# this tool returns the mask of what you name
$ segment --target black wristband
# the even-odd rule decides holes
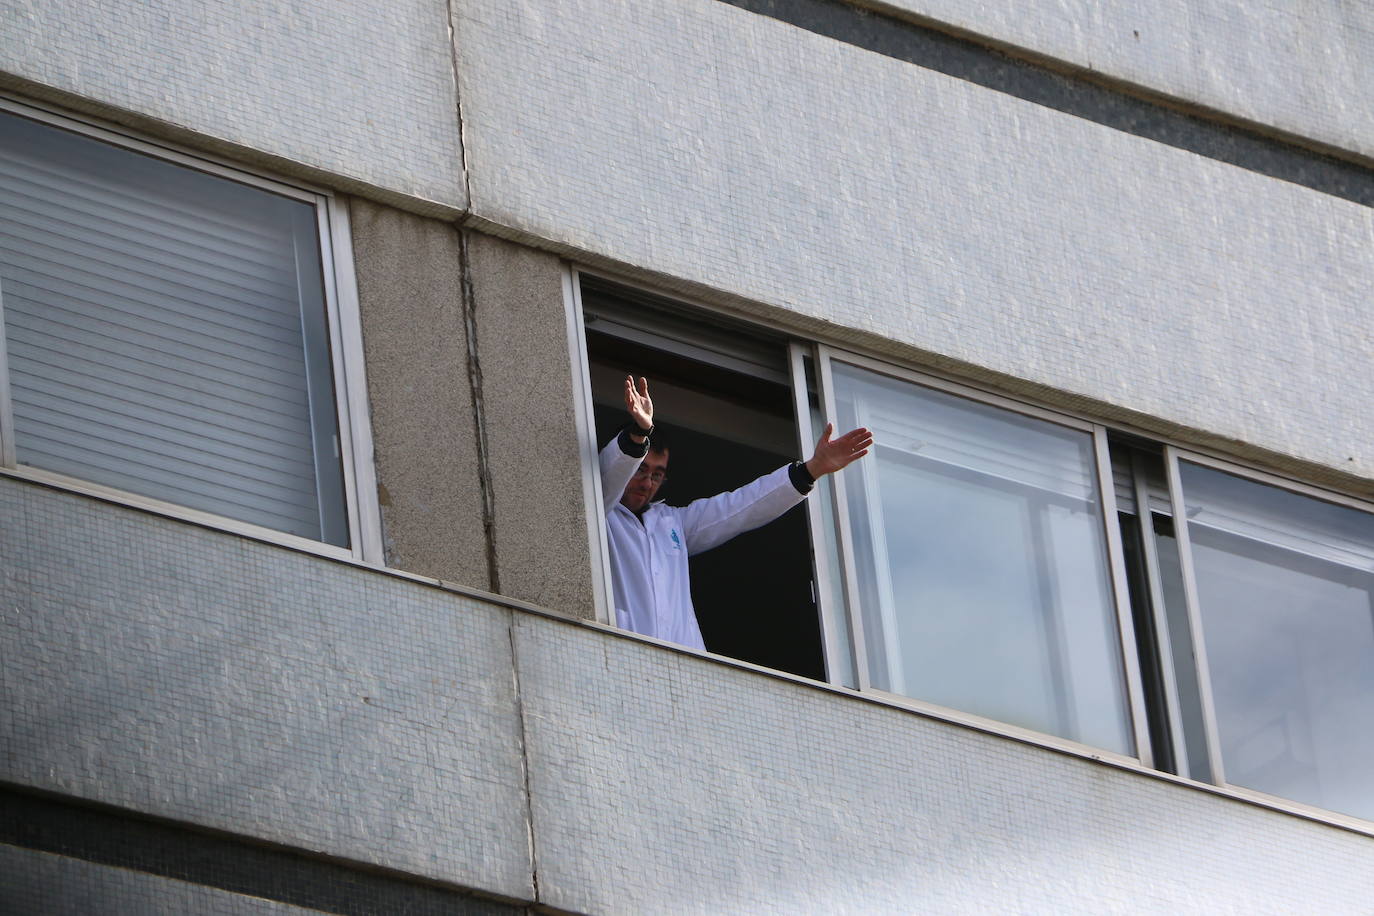
[[[632,432],[638,429],[637,424],[627,423],[620,431],[617,436],[617,440],[619,447],[623,453],[632,457],[641,458],[647,454],[649,442],[647,438],[643,442],[637,443],[631,438]]]
[[[788,468],[790,481],[800,494],[806,495],[811,491],[815,483],[815,479],[802,461],[795,461]]]

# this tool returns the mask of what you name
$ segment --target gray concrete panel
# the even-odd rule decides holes
[[[886,0],[876,5],[912,14],[1007,45],[1017,47],[1206,107],[1368,156],[1374,156],[1374,112],[1351,87],[1374,85],[1374,9],[1366,4],[1326,0],[1284,4],[1259,4],[1240,1],[1167,0],[1144,6],[1115,0],[1046,0],[967,3],[956,0]]]
[[[471,2],[460,9],[465,48],[461,76],[475,212],[480,218],[644,273],[692,283],[774,309],[771,315],[920,364],[948,365],[1037,387],[1065,405],[1151,428],[1374,478],[1373,376],[1367,371],[1374,345],[1364,311],[1374,272],[1374,222],[1369,209],[946,77],[711,0],[653,0],[628,6],[604,0],[551,0],[539,3]]]
[[[1374,894],[1374,842],[1365,836],[1223,796],[567,621],[502,610],[424,585],[0,477],[0,694],[0,780],[522,899],[531,899],[530,852],[536,857],[541,904],[589,912],[1355,912]],[[90,870],[33,852],[7,852],[41,892],[54,872]],[[161,900],[155,884],[120,875],[119,893]]]
[[[1216,112],[1200,112],[1197,107],[1081,68],[1066,67],[1062,62],[1020,52],[1004,53],[1005,46],[982,36],[971,36],[925,19],[874,10],[857,4],[832,0],[721,0],[744,10],[748,10],[866,51],[882,55],[1141,137],[1370,206],[1374,206],[1374,176],[1356,155],[1325,156],[1317,151],[1331,148],[1311,140]]]
[[[345,5],[319,0],[167,0],[154,3],[107,3],[96,0],[18,0],[5,4],[0,39],[0,72],[109,108],[114,117],[127,110],[149,125],[164,124],[358,182],[457,209],[465,206],[461,148],[446,5],[428,0],[358,0]]]
[[[582,494],[581,467],[572,397],[583,383],[572,376],[564,302],[562,266],[556,257],[475,232],[469,235],[469,248],[494,508],[496,553],[502,594],[586,618],[594,615],[586,513]]]
[[[45,916],[88,916],[105,913],[138,916],[197,914],[201,916],[270,916],[305,916],[319,911],[118,868],[104,866],[52,854],[0,844],[0,912],[11,914],[41,914]]]
[[[412,582],[3,477],[0,483],[0,708],[0,780],[518,898],[532,895],[507,611]]]
[[[387,565],[489,591],[490,586],[475,424],[468,370],[468,349],[463,310],[460,240],[451,224],[429,220],[356,199],[351,202],[352,229]]]
[[[541,900],[553,905],[597,913],[1071,913],[1361,912],[1374,892],[1374,840],[1194,789],[827,691],[813,689],[682,653],[545,619],[523,616],[516,620],[516,653],[525,717]]]

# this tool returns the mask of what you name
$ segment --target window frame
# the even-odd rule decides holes
[[[1174,661],[1175,656],[1167,610],[1163,600],[1164,588],[1158,548],[1153,528],[1153,514],[1148,487],[1144,475],[1144,461],[1138,453],[1132,452],[1132,493],[1136,507],[1135,516],[1143,566],[1142,573],[1148,595],[1150,622],[1156,635],[1156,662],[1160,667],[1162,698],[1170,739],[1170,752],[1175,768],[1181,768],[1185,777],[1191,778],[1182,717],[1182,707]]]
[[[805,359],[812,360],[814,389],[823,415],[835,416],[831,359],[989,405],[1091,434],[1111,585],[1137,756],[1128,756],[1001,721],[876,689],[866,682],[851,688],[835,678],[832,658],[845,644],[832,632],[837,620],[849,626],[849,607],[857,607],[857,584],[849,559],[854,551],[846,510],[845,474],[833,474],[831,492],[840,583],[831,583],[823,556],[822,513],[818,499],[806,500],[814,551],[812,563],[828,678],[824,688],[1060,753],[1117,766],[1153,778],[1373,837],[1374,821],[1209,778],[1157,769],[1149,732],[1145,695],[1109,441],[1118,436],[1149,442],[1162,449],[1170,512],[1176,518],[1182,501],[1177,462],[1182,459],[1323,501],[1374,514],[1374,502],[1239,462],[1222,454],[1125,422],[1100,422],[1034,400],[990,391],[935,369],[916,369],[851,343],[799,330],[796,325],[685,298],[610,270],[565,263],[570,353],[579,388],[575,393],[586,492],[594,494],[588,503],[588,528],[594,556],[599,542],[603,590],[610,591],[595,442],[589,420],[591,400],[580,299],[580,277],[583,272],[658,297],[710,321],[720,319],[751,324],[787,338],[799,446],[809,450],[818,434],[811,417]],[[1133,491],[1141,533],[1151,597],[1161,594],[1159,560],[1152,535],[1149,492],[1140,473],[1133,473]],[[1159,660],[1165,667],[1165,707],[1175,761],[1187,760],[1181,746],[1180,706],[1171,653],[1161,646]],[[1186,614],[1194,634],[1199,628],[1195,578],[1185,524],[1175,526],[1183,585],[1192,594]],[[864,650],[862,626],[850,625],[849,651],[856,677]],[[1202,702],[1215,741],[1215,710],[1204,671],[1198,687],[1208,691]],[[805,683],[813,682],[736,659],[722,658],[730,664]],[[1151,600],[1151,621],[1168,633],[1162,604]],[[607,616],[605,594],[598,595],[598,620],[621,632]],[[1195,658],[1205,660],[1205,646],[1194,644]],[[674,645],[682,653],[711,655]],[[836,609],[832,596],[839,596],[846,606]],[[626,633],[629,638],[660,642]]]
[[[1114,621],[1117,629],[1117,647],[1135,754],[1128,756],[1068,739],[967,713],[873,687],[868,675],[862,622],[858,619],[860,601],[855,567],[846,475],[834,475],[833,497],[839,534],[840,568],[845,578],[846,608],[839,613],[849,626],[859,690],[916,708],[934,711],[945,717],[969,717],[978,723],[997,722],[997,727],[1037,736],[1037,740],[1131,761],[1153,769],[1154,761],[1146,713],[1144,691],[1126,581],[1126,570],[1108,454],[1107,427],[1081,418],[978,389],[951,380],[819,343],[815,348],[821,397],[827,417],[837,416],[832,364],[838,362],[975,402],[1089,434],[1093,448],[1093,473],[1099,492],[1098,524],[1103,535]],[[823,626],[838,618],[822,606]]]
[[[846,568],[844,557],[852,554],[852,548],[842,540],[850,535],[847,526],[835,525],[835,548],[839,582],[832,581],[829,558],[823,555],[826,548],[818,538],[824,537],[826,527],[821,500],[827,488],[818,480],[815,497],[804,500],[812,544],[812,570],[824,663],[828,683],[837,684],[836,669],[841,663],[854,681],[853,689],[864,690],[859,657],[865,650],[862,630],[848,626],[847,607],[853,606],[853,576]],[[831,389],[822,381],[821,373],[829,371],[817,357],[818,346],[793,340],[788,346],[799,454],[804,456],[820,436],[812,421],[805,359],[810,358],[815,369],[815,385],[821,415],[829,414],[824,392]],[[843,503],[835,494],[843,475],[831,475],[828,490],[832,511],[837,511]],[[832,607],[835,595],[844,595],[844,607]]]
[[[1192,547],[1192,538],[1183,489],[1180,462],[1187,462],[1304,497],[1361,512],[1374,520],[1374,504],[1360,499],[1171,444],[1165,444],[1164,463],[1169,489],[1171,510],[1184,588],[1185,607],[1192,643],[1203,723],[1205,750],[1210,776],[1206,783],[1249,798],[1313,813],[1324,819],[1335,819],[1346,824],[1367,825],[1371,823],[1362,818],[1249,788],[1227,780],[1221,747],[1219,722],[1214,698]],[[1370,826],[1362,826],[1362,830],[1370,832]]]
[[[577,387],[573,393],[574,423],[578,440],[582,477],[581,481],[591,564],[595,618],[598,622],[612,627],[616,626],[613,604],[613,591],[596,436],[581,287],[582,269],[564,261],[563,268],[563,294],[570,362]]]
[[[583,277],[609,282],[628,291],[641,293],[687,316],[707,315],[731,321],[734,325],[754,325],[776,340],[782,358],[778,383],[794,384],[789,347],[796,334],[751,319],[733,318],[606,270],[592,269],[566,260],[562,264],[563,298],[567,344],[574,381],[573,402],[574,425],[578,437],[582,471],[582,492],[587,526],[594,605],[594,620],[618,629],[614,612],[609,547],[606,536],[594,403],[590,381],[590,362],[587,343],[587,325],[583,297]],[[671,336],[671,332],[657,329],[654,320],[644,323],[649,337]],[[749,371],[727,362],[719,362],[720,367],[735,371]]]
[[[334,392],[334,411],[350,546],[342,547],[51,471],[17,465],[8,361],[3,319],[3,288],[0,292],[0,475],[25,480],[294,549],[375,566],[385,566],[367,397],[360,315],[347,204],[330,191],[301,182],[287,182],[266,173],[91,118],[73,116],[51,107],[0,94],[0,111],[168,163],[305,203],[314,209],[325,304],[325,322]]]

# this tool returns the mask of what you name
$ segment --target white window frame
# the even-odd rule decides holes
[[[1320,500],[1374,514],[1374,503],[1267,471],[1263,471],[1153,432],[1118,423],[1104,424],[1029,401],[987,391],[941,375],[895,364],[884,358],[819,341],[783,324],[745,317],[747,321],[790,338],[789,350],[799,447],[809,450],[818,434],[811,419],[804,360],[810,357],[822,413],[832,419],[836,414],[831,363],[836,360],[944,392],[1091,434],[1119,639],[1137,756],[1125,756],[1100,748],[874,688],[867,678],[863,629],[849,614],[858,604],[844,472],[833,475],[832,497],[836,524],[835,540],[841,581],[833,584],[819,551],[823,548],[821,510],[815,498],[806,502],[815,555],[813,564],[827,673],[833,671],[831,660],[846,644],[833,630],[839,623],[850,627],[848,648],[860,695],[870,700],[1074,756],[1108,762],[1146,775],[1374,837],[1374,822],[1224,782],[1219,773],[1213,780],[1188,775],[1180,740],[1179,704],[1169,648],[1161,644],[1166,712],[1176,759],[1185,770],[1180,776],[1155,769],[1114,484],[1109,449],[1109,434],[1137,435],[1162,446],[1171,510],[1177,518],[1182,499],[1177,461],[1185,460]],[[614,627],[614,618],[608,614],[610,586],[597,457],[591,422],[591,401],[580,294],[581,267],[568,263],[564,276],[571,360],[581,384],[574,397],[582,455],[589,535],[598,587],[598,619]],[[1208,757],[1217,763],[1215,718],[1201,637],[1195,582],[1186,525],[1175,525],[1189,624],[1192,631],[1209,746]],[[739,321],[741,316],[682,298],[607,270],[587,268],[584,272],[677,303],[709,320],[717,315]],[[1151,531],[1142,526],[1147,578],[1152,596],[1159,595],[1159,568]],[[1135,474],[1135,500],[1148,521],[1149,493]],[[1163,607],[1151,601],[1157,629]],[[839,595],[846,607],[834,608],[831,595]],[[846,689],[831,675],[831,689]]]
[[[1158,550],[1153,527],[1153,512],[1141,457],[1133,453],[1131,470],[1136,521],[1151,620],[1156,636],[1157,663],[1160,667],[1162,697],[1170,739],[1170,749],[1174,764],[1184,777],[1191,777],[1189,759],[1186,750],[1181,701],[1175,669],[1173,645],[1167,611],[1163,601],[1164,588]]]
[[[582,470],[581,481],[588,538],[596,621],[612,626],[616,625],[612,582],[598,451],[597,446],[581,290],[581,269],[566,262],[563,266],[563,292],[565,317],[570,360],[576,387],[573,393],[574,418]]]
[[[1323,819],[1333,819],[1369,832],[1368,822],[1358,818],[1234,784],[1226,779],[1201,612],[1192,547],[1180,466],[1184,461],[1309,498],[1362,512],[1374,519],[1374,504],[1366,501],[1170,444],[1165,447],[1164,464],[1168,482],[1175,537],[1184,589],[1185,607],[1192,643],[1203,723],[1206,757],[1211,774],[1210,783],[1242,796],[1316,815]]]
[[[1046,733],[1036,732],[996,721],[993,728],[1021,735],[1034,735],[1037,742],[1125,760],[1153,768],[1153,759],[1142,679],[1127,586],[1125,562],[1119,527],[1105,426],[880,360],[825,345],[816,345],[817,381],[826,416],[832,418],[838,415],[834,397],[833,362],[840,362],[941,392],[1089,434],[1093,444],[1094,473],[1099,492],[1099,521],[1105,541],[1110,586],[1118,637],[1117,645],[1136,755],[1125,756]],[[882,696],[900,704],[986,727],[991,720],[873,687],[868,674],[863,629],[858,616],[859,598],[853,562],[853,538],[848,507],[846,475],[842,473],[835,475],[833,491],[839,533],[840,567],[846,578],[847,615],[860,691]],[[822,621],[839,620],[840,615],[824,612]]]
[[[327,190],[302,183],[289,183],[255,170],[126,130],[0,94],[0,112],[16,115],[161,160],[310,204],[316,212],[335,397],[339,456],[341,462],[350,546],[345,548],[53,472],[17,465],[9,377],[3,328],[3,288],[0,292],[0,475],[22,479],[299,550],[376,566],[385,566],[356,283],[353,266],[351,232],[346,203]]]
[[[866,665],[860,665],[860,657],[865,651],[862,629],[850,626],[846,608],[857,606],[853,576],[842,559],[852,554],[852,546],[843,540],[850,535],[848,526],[836,525],[839,582],[832,582],[830,565],[823,553],[826,545],[821,539],[825,526],[819,494],[805,501],[812,548],[812,571],[825,668],[829,682],[836,685],[836,668],[841,662],[854,679],[856,689],[865,690]],[[798,438],[798,455],[805,456],[819,438],[820,431],[815,429],[812,421],[805,362],[809,357],[815,370],[816,391],[821,413],[832,415],[823,394],[830,387],[822,382],[822,362],[816,357],[817,346],[794,341],[789,344],[789,350]],[[830,491],[833,509],[837,512],[844,503],[837,491],[843,484],[843,474],[831,475]],[[843,607],[832,607],[832,596],[844,594]]]
[[[978,389],[951,380],[822,343],[803,342],[797,332],[755,321],[762,328],[778,331],[793,339],[788,351],[797,421],[798,443],[803,452],[811,448],[819,431],[811,428],[803,362],[806,355],[813,357],[822,412],[830,419],[836,415],[830,361],[837,360],[993,406],[1088,433],[1092,437],[1102,508],[1100,522],[1104,527],[1121,663],[1136,755],[1129,756],[874,688],[867,675],[863,629],[852,622],[848,608],[858,608],[857,585],[849,559],[854,553],[848,519],[845,474],[832,475],[839,563],[846,608],[831,608],[829,572],[822,568],[820,507],[808,499],[808,518],[813,546],[817,552],[813,562],[825,665],[831,683],[842,687],[834,677],[832,660],[844,651],[845,639],[834,629],[842,622],[849,627],[849,653],[859,692],[897,706],[1080,755],[1106,759],[1148,768],[1153,764],[1142,682],[1126,585],[1125,572],[1109,463],[1102,465],[1107,451],[1106,427],[1080,418]],[[574,394],[575,420],[582,456],[582,481],[598,621],[613,626],[612,590],[592,414],[592,407],[580,286],[583,272],[680,304],[709,320],[717,311],[608,272],[566,264],[564,294],[570,360],[580,384]]]

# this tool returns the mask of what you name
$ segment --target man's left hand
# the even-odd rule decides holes
[[[872,432],[865,428],[858,428],[832,440],[833,424],[827,424],[825,430],[817,444],[814,454],[805,464],[808,472],[816,479],[839,470],[867,454],[873,442]]]

